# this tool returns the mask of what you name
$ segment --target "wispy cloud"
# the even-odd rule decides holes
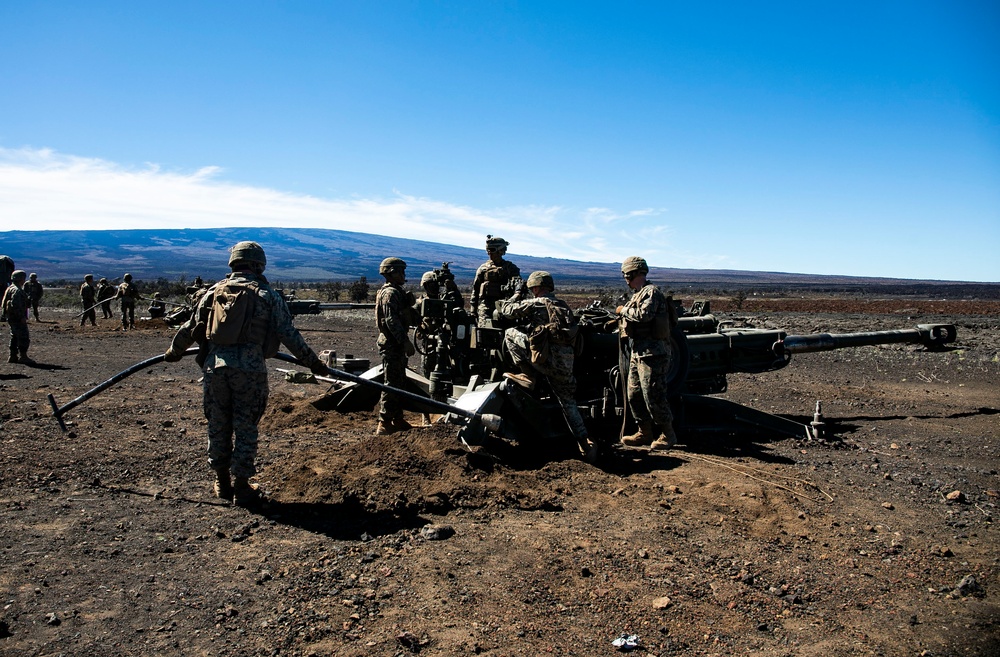
[[[665,210],[649,208],[620,213],[606,208],[571,209],[558,206],[515,206],[483,209],[397,192],[388,198],[328,199],[224,181],[220,167],[206,166],[193,172],[171,171],[152,163],[136,169],[99,159],[62,154],[49,149],[0,149],[0,210],[5,218],[3,229],[44,230],[232,227],[236,226],[328,228],[432,241],[479,248],[488,232],[510,240],[512,253],[608,262],[636,253],[643,253],[653,263],[668,261],[671,228],[662,222]],[[650,249],[651,237],[656,237],[657,248]]]

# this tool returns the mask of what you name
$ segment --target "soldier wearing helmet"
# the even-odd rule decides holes
[[[4,293],[0,305],[9,325],[10,334],[8,363],[21,363],[33,366],[34,362],[28,356],[28,351],[30,339],[27,321],[27,315],[29,303],[27,295],[23,289],[27,274],[21,270],[16,270],[11,273],[11,281]]]
[[[649,268],[644,258],[633,256],[623,260],[621,268],[624,277],[634,296],[616,310],[622,335],[627,336],[630,353],[626,392],[629,407],[638,425],[637,433],[622,437],[622,443],[627,446],[649,446],[652,451],[670,449],[677,441],[672,425],[673,417],[668,398],[668,378],[672,355],[670,332],[676,321],[671,301],[654,285],[647,280]]]
[[[94,286],[92,274],[87,274],[79,292],[84,311],[81,315],[80,327],[84,326],[88,318],[92,326],[96,326],[96,317],[95,304],[96,290]]]
[[[520,320],[526,325],[505,329],[503,344],[521,373],[505,373],[506,378],[530,390],[534,390],[538,378],[543,378],[559,402],[563,415],[585,458],[594,463],[598,454],[598,446],[590,440],[575,398],[576,382],[573,372],[578,323],[574,314],[567,304],[554,295],[554,282],[550,272],[536,271],[530,274],[526,283],[531,298],[521,289],[511,298],[496,305],[496,315],[507,319]]]
[[[165,316],[166,312],[166,305],[162,300],[160,292],[155,292],[147,310],[151,318],[161,318]]]
[[[164,356],[164,361],[177,362],[196,341],[200,348],[196,360],[203,371],[203,407],[207,421],[209,465],[215,472],[214,492],[218,498],[233,501],[237,506],[252,507],[261,503],[264,497],[249,481],[257,472],[258,424],[265,410],[269,396],[266,359],[277,354],[279,343],[284,344],[314,374],[327,374],[327,368],[293,325],[289,309],[280,295],[272,289],[264,275],[266,260],[263,248],[255,242],[244,241],[235,245],[230,252],[229,265],[232,272],[207,290],[190,317],[178,330]]]
[[[379,273],[385,277],[385,284],[378,290],[375,301],[376,319],[378,331],[377,348],[382,359],[384,384],[397,388],[403,388],[406,383],[406,367],[408,357],[416,351],[408,336],[409,327],[416,324],[419,320],[414,308],[415,300],[413,294],[404,290],[406,263],[401,258],[389,257],[380,262]],[[393,394],[383,391],[380,400],[379,419],[375,434],[383,435],[412,428],[404,418],[402,406],[398,398]]]
[[[497,302],[506,296],[505,290],[513,279],[520,279],[520,270],[515,264],[504,259],[509,243],[503,238],[487,235],[486,248],[489,260],[478,268],[474,280],[471,301],[472,312],[478,319],[479,326],[484,327],[492,326],[492,314]]]
[[[36,273],[31,273],[28,278],[23,287],[29,301],[29,306],[31,311],[37,323],[39,320],[38,308],[40,300],[43,295],[44,291],[42,284],[38,281]]]
[[[112,299],[121,299],[120,305],[122,320],[122,330],[124,331],[135,328],[135,309],[136,301],[140,299],[140,293],[130,273],[124,273],[123,280]]]
[[[116,288],[109,283],[107,278],[103,277],[99,281],[96,288],[96,297],[102,311],[102,319],[109,319],[113,317],[111,309],[111,301],[115,294]]]

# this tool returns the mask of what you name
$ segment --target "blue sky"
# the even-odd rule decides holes
[[[993,2],[686,3],[508,2],[72,2],[0,2],[0,212],[3,229],[248,226],[322,226],[480,247],[487,232],[509,239],[512,253],[614,262],[635,253],[660,266],[1000,282],[1000,4]]]

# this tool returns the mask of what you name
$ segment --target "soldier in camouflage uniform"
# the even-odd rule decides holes
[[[97,301],[100,305],[102,312],[102,318],[107,319],[112,318],[113,314],[111,308],[111,302],[116,290],[115,286],[110,285],[107,278],[102,277],[99,281],[97,287]]]
[[[10,335],[8,363],[22,363],[30,365],[35,364],[27,355],[30,341],[27,319],[29,303],[27,295],[23,289],[26,277],[25,271],[17,270],[11,274],[11,282],[4,292],[0,305],[9,325]]]
[[[0,290],[4,291],[9,287],[11,280],[11,275],[16,268],[13,260],[8,256],[4,255],[0,255]],[[6,321],[6,317],[0,308],[0,321]]]
[[[505,347],[522,373],[506,373],[506,377],[530,390],[534,389],[537,376],[544,376],[557,400],[568,425],[587,460],[594,463],[598,453],[597,445],[590,440],[575,398],[576,382],[573,374],[576,336],[578,328],[577,320],[568,305],[554,295],[554,280],[548,272],[536,271],[529,275],[526,285],[533,298],[526,298],[524,287],[508,300],[499,302],[496,306],[498,316],[514,320],[528,320],[527,332],[515,327],[506,329],[504,336]],[[543,331],[548,332],[547,340],[539,340],[534,336]]]
[[[133,278],[129,272],[123,275],[123,280],[112,299],[121,299],[122,331],[135,328],[135,308],[136,302],[141,296],[136,285],[132,282]]]
[[[386,282],[377,292],[375,304],[377,326],[379,333],[377,345],[382,361],[385,385],[404,389],[406,382],[405,371],[408,357],[416,351],[407,334],[409,327],[419,321],[414,308],[415,300],[412,294],[403,290],[402,285],[406,283],[405,273],[406,263],[399,258],[391,257],[381,261],[379,271],[385,278]],[[379,419],[375,434],[383,435],[412,428],[404,418],[400,400],[393,394],[383,391],[380,398]]]
[[[209,464],[216,473],[215,492],[220,499],[233,500],[239,506],[254,506],[262,501],[260,493],[248,480],[257,473],[255,461],[258,444],[258,424],[266,407],[269,392],[265,358],[277,353],[278,343],[284,344],[302,363],[319,375],[329,371],[294,326],[286,303],[269,285],[263,274],[266,258],[263,248],[255,242],[244,241],[232,247],[229,263],[232,273],[208,290],[187,322],[179,328],[163,358],[170,363],[180,360],[186,349],[197,341],[201,349],[196,359],[203,370],[203,406],[208,425],[208,448]],[[247,312],[252,317],[246,341],[227,345],[216,344],[207,338],[216,290],[224,286],[244,286],[255,294]]]
[[[31,273],[23,288],[28,297],[29,302],[29,306],[37,323],[39,320],[38,308],[40,300],[43,295],[44,291],[42,284],[38,281],[36,273]]]
[[[83,327],[89,318],[92,326],[96,326],[96,312],[94,308],[95,304],[96,291],[93,282],[93,274],[87,274],[83,283],[80,288],[80,296],[84,311],[82,314],[80,326]]]
[[[625,446],[649,446],[651,450],[666,450],[676,444],[676,438],[672,425],[673,417],[668,398],[668,377],[672,355],[669,333],[672,326],[676,322],[670,302],[659,289],[647,280],[648,266],[644,258],[632,256],[624,260],[621,269],[628,285],[634,292],[626,304],[617,308],[621,333],[629,339],[630,355],[626,395],[630,409],[638,425],[637,433],[621,438]]]
[[[471,300],[472,314],[477,317],[477,322],[480,327],[492,327],[492,314],[497,302],[505,297],[505,288],[511,280],[520,278],[520,270],[516,265],[504,259],[509,243],[502,238],[488,235],[486,242],[486,250],[490,259],[478,268],[474,279]]]

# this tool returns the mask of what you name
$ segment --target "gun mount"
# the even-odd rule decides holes
[[[675,410],[675,428],[682,436],[711,431],[763,433],[814,438],[823,424],[819,411],[811,423],[803,424],[708,396],[726,392],[729,374],[771,372],[788,366],[794,354],[873,345],[901,343],[920,344],[929,350],[944,350],[956,339],[956,328],[949,324],[922,324],[913,329],[841,334],[790,335],[781,330],[729,326],[711,314],[707,302],[698,302],[691,312],[683,312],[672,332],[673,359],[668,390]],[[475,412],[503,416],[503,436],[517,440],[526,436],[549,438],[571,438],[554,398],[542,387],[531,393],[503,379],[504,372],[516,370],[503,348],[503,323],[495,317],[493,327],[478,327],[469,313],[455,304],[439,301],[423,306],[423,315],[435,319],[434,329],[416,332],[418,350],[437,356],[433,368],[425,377],[408,369],[408,386],[435,399]],[[619,335],[612,312],[595,304],[578,311],[581,342],[575,364],[578,407],[592,429],[591,436],[611,443],[629,419],[625,401],[623,372],[627,372],[628,340]],[[344,411],[373,409],[378,395],[349,386],[332,394],[322,405]],[[483,434],[469,435],[460,430],[459,438],[469,446],[480,444]],[[378,366],[364,375],[374,380],[382,376]]]

